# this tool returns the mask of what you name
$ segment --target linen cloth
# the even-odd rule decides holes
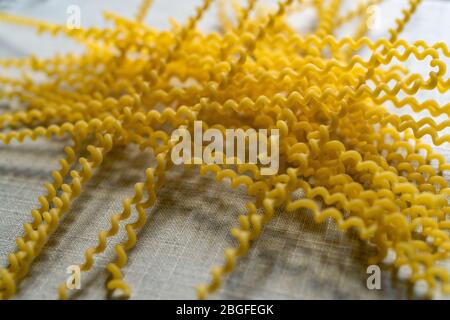
[[[210,266],[223,263],[223,249],[236,244],[230,234],[231,228],[238,226],[238,215],[245,212],[245,204],[249,199],[242,188],[233,190],[227,182],[217,183],[212,176],[200,177],[198,167],[186,170],[176,166],[168,173],[166,186],[157,192],[158,202],[149,212],[148,224],[139,232],[137,246],[130,252],[128,265],[124,269],[125,279],[132,288],[132,299],[195,299],[195,285],[209,281]],[[316,224],[308,212],[286,213],[281,209],[266,227],[260,239],[253,244],[247,256],[238,260],[235,271],[229,276],[221,290],[210,298],[237,299],[401,299],[412,297],[408,291],[388,269],[382,272],[382,290],[367,290],[366,262],[374,249],[358,240],[354,234],[340,234],[332,222]],[[83,262],[85,249],[96,244],[98,232],[109,228],[110,216],[121,211],[123,198],[133,194],[133,184],[144,179],[144,171],[152,162],[152,156],[129,147],[112,152],[76,201],[35,262],[28,277],[21,284],[17,299],[53,299],[57,297],[57,286],[67,278],[66,267]],[[40,141],[31,143],[0,145],[0,265],[7,266],[7,254],[15,249],[15,238],[23,233],[22,224],[30,220],[30,210],[38,206],[37,197],[45,194],[43,183],[51,179],[50,172],[59,167],[57,160],[63,156],[63,147],[68,141]],[[75,4],[81,7],[83,25],[102,25],[101,10],[105,9],[132,18],[139,1],[74,1],[28,1],[0,1],[0,9],[61,23],[65,22],[67,5]],[[25,29],[0,24],[0,57],[23,56],[32,52],[41,56],[78,49],[75,44],[61,38],[40,37]],[[424,39],[430,42],[443,41],[449,44],[450,14],[450,1],[425,1],[401,36],[407,40]],[[81,280],[82,290],[73,295],[80,299],[106,299],[104,286],[107,274],[105,267],[112,259],[114,245],[124,238],[122,233],[108,242],[108,250],[96,258],[94,268],[88,273],[83,273]],[[168,27],[167,16],[172,16],[183,22],[201,1],[156,0],[146,20],[151,26]],[[370,33],[374,37],[382,35],[407,2],[391,0],[382,5],[382,27]],[[208,14],[199,27],[206,29],[216,29],[214,14]],[[450,161],[450,150],[447,143],[437,149]],[[449,102],[448,95],[440,98],[442,103]],[[303,20],[293,22],[303,24]]]

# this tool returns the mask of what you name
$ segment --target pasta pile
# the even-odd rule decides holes
[[[65,147],[65,155],[38,200],[39,206],[31,212],[32,220],[24,224],[24,235],[17,238],[17,250],[8,255],[9,265],[0,270],[0,298],[11,298],[65,215],[111,150],[133,144],[157,159],[156,166],[146,169],[146,180],[136,184],[134,195],[123,201],[123,211],[112,216],[110,228],[99,233],[97,245],[86,249],[80,271],[87,272],[93,267],[95,257],[106,249],[108,239],[118,234],[125,220],[126,240],[115,247],[115,257],[106,269],[111,275],[107,283],[107,291],[129,299],[131,290],[124,280],[123,268],[127,265],[127,254],[138,243],[138,230],[143,227],[164,183],[166,172],[174,166],[170,156],[174,143],[170,138],[172,131],[183,126],[192,129],[195,121],[202,121],[204,128],[278,129],[280,133],[280,168],[276,175],[262,176],[257,164],[199,164],[200,175],[213,174],[217,181],[229,180],[233,188],[243,185],[253,200],[230,233],[236,240],[236,247],[225,249],[223,265],[212,267],[210,283],[197,286],[198,298],[203,299],[218,289],[239,258],[245,255],[279,208],[299,214],[311,214],[317,223],[332,219],[340,231],[356,232],[361,239],[376,247],[377,253],[368,263],[377,264],[391,254],[392,264],[414,289],[421,288],[425,297],[432,297],[436,290],[450,293],[449,271],[441,265],[450,254],[450,218],[448,173],[450,165],[432,146],[449,144],[450,104],[441,105],[434,100],[418,101],[417,94],[428,90],[442,95],[450,89],[445,60],[450,54],[445,43],[428,44],[423,41],[409,43],[398,38],[421,1],[410,0],[387,37],[373,42],[367,38],[367,8],[381,1],[369,0],[343,14],[338,14],[344,0],[279,1],[275,9],[263,6],[255,0],[248,0],[246,4],[233,3],[231,16],[228,2],[217,0],[221,32],[202,32],[196,27],[215,1],[204,0],[184,26],[173,20],[171,30],[158,30],[143,23],[152,1],[143,1],[134,20],[107,12],[103,15],[110,27],[72,29],[62,25],[1,13],[0,22],[35,28],[38,32],[70,37],[85,47],[83,54],[61,54],[44,60],[36,57],[0,60],[0,68],[18,70],[17,76],[0,76],[0,98],[7,102],[19,102],[19,107],[7,109],[0,116],[0,142],[7,144],[16,141],[70,137],[72,143]],[[288,21],[293,14],[307,7],[317,11],[316,24],[308,34],[302,36]],[[401,64],[412,60],[416,63],[429,63],[429,74],[424,77]],[[352,36],[337,38],[337,29],[355,19],[359,24]],[[59,288],[60,299],[71,298],[64,282]],[[388,112],[388,105],[405,110],[404,115]],[[360,50],[369,50],[368,59],[359,54]],[[133,211],[138,213],[137,221],[129,221]],[[436,124],[438,116],[444,116],[446,120]],[[418,120],[414,113],[428,114]]]

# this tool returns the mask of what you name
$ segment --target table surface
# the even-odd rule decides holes
[[[209,268],[223,261],[223,250],[234,243],[229,231],[236,225],[238,215],[244,211],[247,198],[243,189],[232,190],[226,182],[217,184],[211,176],[200,177],[195,169],[184,171],[178,167],[169,173],[167,185],[161,190],[157,204],[150,214],[148,224],[139,234],[138,244],[129,256],[129,262],[125,270],[125,278],[132,287],[134,299],[195,299],[195,285],[209,280]],[[227,280],[223,288],[211,298],[286,299],[401,299],[410,297],[405,286],[392,280],[390,271],[382,271],[382,290],[367,290],[366,260],[373,250],[352,235],[338,232],[333,223],[315,224],[309,214],[289,215],[281,210],[266,228],[261,238],[255,242],[248,256],[240,260],[235,271]],[[36,261],[28,277],[23,281],[17,299],[52,299],[57,297],[57,285],[67,278],[66,268],[83,260],[84,249],[96,243],[98,232],[108,227],[110,216],[121,211],[122,199],[131,195],[134,183],[140,181],[151,160],[149,154],[143,154],[130,147],[113,153],[86,188]],[[57,161],[63,154],[64,141],[0,145],[0,265],[7,265],[6,255],[15,249],[15,238],[22,233],[22,224],[30,219],[30,210],[37,206],[37,197],[44,193],[43,183],[50,179],[50,172],[59,166]],[[134,0],[83,1],[79,0],[0,1],[0,10],[34,17],[58,23],[65,23],[67,5],[74,4],[81,6],[82,26],[104,26],[101,13],[105,9],[129,17],[133,16],[140,1]],[[27,29],[0,24],[0,57],[21,57],[33,53],[46,57],[58,52],[67,52],[80,49],[67,39],[39,36]],[[450,44],[450,1],[430,1],[421,5],[401,36],[411,41],[423,39],[430,43],[441,41]],[[201,0],[156,0],[146,21],[151,25],[167,29],[169,15],[183,22]],[[109,249],[98,257],[94,269],[82,278],[82,291],[76,294],[79,299],[105,298],[104,284],[106,277],[105,266],[111,260],[113,244],[124,237],[121,233],[109,245]],[[369,33],[372,38],[383,36],[407,1],[387,0],[380,7],[380,26]],[[206,16],[200,27],[205,30],[216,29],[214,13]],[[447,144],[436,149],[450,159],[450,150]],[[444,95],[436,98],[441,102],[449,102],[449,95]],[[293,21],[301,27],[308,17]]]

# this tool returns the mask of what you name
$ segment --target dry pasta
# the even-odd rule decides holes
[[[438,290],[450,294],[449,271],[439,265],[450,254],[450,190],[446,176],[450,170],[445,158],[421,139],[429,137],[434,145],[449,145],[450,104],[441,105],[435,100],[419,101],[415,94],[425,91],[443,94],[450,89],[446,61],[450,53],[445,43],[428,44],[424,41],[409,43],[399,38],[421,1],[410,0],[387,37],[372,42],[367,36],[367,8],[382,1],[368,0],[341,15],[336,15],[344,0],[279,1],[276,9],[260,6],[258,1],[250,0],[242,7],[236,2],[231,3],[231,14],[227,1],[218,0],[218,18],[222,32],[202,33],[196,26],[215,1],[204,0],[184,26],[172,19],[172,30],[156,30],[143,23],[153,1],[143,0],[133,20],[106,11],[103,16],[113,27],[70,29],[66,26],[0,13],[0,22],[33,28],[39,33],[62,34],[85,46],[85,53],[59,55],[46,59],[35,57],[0,60],[0,68],[21,70],[19,77],[0,76],[0,100],[21,102],[21,110],[9,110],[0,114],[0,142],[7,144],[16,141],[70,137],[72,141],[51,180],[44,185],[45,193],[38,198],[39,207],[31,211],[32,221],[24,224],[24,236],[16,238],[17,249],[8,255],[9,264],[0,270],[0,299],[12,298],[24,277],[65,214],[112,149],[133,144],[156,157],[156,167],[147,169],[145,181],[136,184],[134,195],[123,200],[123,211],[111,216],[109,229],[98,232],[98,244],[87,249],[80,270],[87,273],[95,264],[95,255],[105,252],[109,239],[119,232],[123,220],[127,237],[115,247],[115,259],[105,267],[111,276],[106,286],[109,293],[119,292],[125,298],[132,297],[132,290],[124,280],[123,269],[127,263],[127,254],[137,243],[139,230],[144,226],[166,178],[166,173],[173,165],[170,154],[174,144],[170,137],[174,130],[183,127],[192,129],[195,121],[201,121],[205,129],[214,128],[223,133],[229,128],[279,129],[280,135],[280,169],[276,175],[261,176],[259,164],[200,164],[199,174],[214,174],[217,181],[230,180],[233,188],[243,185],[254,201],[247,203],[247,211],[239,216],[238,226],[230,230],[237,247],[225,249],[223,265],[211,268],[211,282],[197,286],[197,298],[204,299],[217,290],[242,256],[246,254],[280,207],[288,212],[311,213],[318,224],[332,218],[341,232],[353,231],[377,248],[377,253],[368,263],[380,263],[390,254],[394,256],[392,264],[412,287],[425,286],[427,298]],[[303,37],[289,23],[287,17],[307,7],[317,11],[316,29]],[[337,39],[336,29],[354,19],[361,21],[353,35]],[[426,77],[405,68],[401,63],[412,59],[430,66]],[[430,115],[422,118],[388,112],[387,103],[397,108]],[[63,282],[58,289],[60,299],[71,298]],[[367,59],[358,54],[362,48],[371,52]],[[129,221],[133,209],[138,213],[137,221]],[[33,81],[33,74],[42,74],[45,80]],[[435,122],[440,115],[447,120]],[[299,190],[304,197],[295,198]]]

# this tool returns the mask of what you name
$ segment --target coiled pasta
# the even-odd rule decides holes
[[[123,298],[132,298],[132,290],[123,279],[129,251],[137,245],[139,231],[145,224],[173,162],[170,156],[174,146],[170,136],[175,129],[186,128],[191,131],[199,120],[205,129],[214,128],[224,135],[227,129],[277,129],[280,133],[279,149],[280,167],[276,175],[261,175],[261,164],[241,163],[217,151],[213,157],[230,161],[199,165],[199,174],[213,174],[217,181],[230,180],[232,189],[242,185],[253,200],[247,204],[247,211],[239,216],[236,227],[230,231],[237,245],[224,251],[224,264],[211,268],[211,282],[197,286],[197,297],[203,299],[220,288],[226,276],[232,272],[238,260],[250,250],[252,242],[263,234],[264,227],[281,208],[288,212],[310,212],[318,224],[330,218],[342,232],[355,231],[360,238],[375,245],[378,253],[368,263],[381,263],[390,250],[395,253],[394,266],[412,286],[425,282],[429,298],[439,289],[450,294],[450,272],[438,265],[450,254],[450,186],[445,176],[450,170],[448,161],[421,138],[427,138],[435,145],[450,145],[450,103],[442,105],[435,100],[420,101],[416,95],[427,90],[441,95],[450,89],[446,61],[450,53],[445,43],[408,42],[399,38],[421,1],[410,0],[386,39],[371,40],[365,36],[367,29],[367,8],[382,1],[370,0],[340,16],[335,16],[344,0],[279,1],[276,9],[259,10],[258,1],[250,0],[242,7],[233,2],[234,20],[228,16],[226,2],[219,0],[219,19],[223,33],[202,33],[196,27],[215,1],[204,0],[184,26],[172,20],[172,31],[157,30],[142,23],[153,1],[143,0],[133,20],[108,12],[103,17],[112,23],[112,27],[71,29],[61,25],[0,13],[0,22],[34,28],[38,33],[63,34],[86,47],[82,55],[67,54],[41,59],[33,55],[25,58],[0,60],[0,68],[21,70],[20,76],[0,76],[0,98],[7,101],[19,100],[22,109],[0,113],[0,143],[70,136],[73,145],[67,147],[59,169],[52,172],[53,180],[43,185],[46,193],[38,198],[40,206],[31,212],[32,222],[23,224],[25,235],[16,239],[17,249],[8,256],[9,265],[0,269],[0,299],[11,298],[64,215],[111,150],[118,146],[137,145],[140,150],[155,155],[156,167],[146,169],[146,180],[136,184],[134,195],[123,200],[123,211],[111,216],[109,229],[99,231],[97,244],[86,249],[79,269],[84,273],[92,269],[96,256],[106,250],[109,240],[124,228],[126,239],[115,246],[115,259],[105,267],[110,276],[106,286],[109,293],[120,292]],[[317,28],[303,37],[291,27],[286,17],[307,6],[317,10]],[[336,28],[356,18],[362,21],[353,35],[337,39],[335,33]],[[409,70],[400,63],[411,61],[428,64],[426,77]],[[388,102],[397,109],[412,110],[411,114],[398,115],[387,110]],[[64,282],[58,287],[60,299],[71,298]],[[362,48],[371,51],[368,59],[357,55]],[[33,81],[34,74],[43,75],[44,81]],[[415,115],[425,111],[429,116],[419,119]],[[300,190],[304,196],[299,199],[294,197]],[[138,219],[130,221],[134,209]],[[433,118],[445,116],[443,122]]]

